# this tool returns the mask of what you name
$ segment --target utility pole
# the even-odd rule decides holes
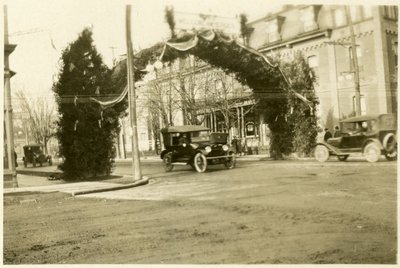
[[[138,141],[137,127],[136,106],[135,82],[134,79],[133,53],[131,37],[131,5],[126,5],[126,31],[127,53],[127,74],[128,92],[130,112],[130,116],[132,132],[132,174],[134,180],[139,180],[142,178],[140,164],[140,159]]]
[[[6,136],[7,144],[7,149],[8,167],[12,174],[12,184],[14,188],[18,186],[16,170],[15,162],[14,149],[14,142],[13,119],[12,108],[11,95],[10,80],[14,73],[10,70],[9,65],[9,56],[13,51],[15,49],[16,45],[9,44],[8,33],[8,29],[7,6],[5,5],[3,6],[4,16],[4,47],[5,51],[4,60],[4,103]]]
[[[351,40],[351,44],[352,62],[354,74],[355,99],[355,111],[357,116],[361,116],[361,104],[360,85],[359,72],[358,61],[356,45],[355,37],[354,33],[354,29],[352,20],[350,10],[348,5],[345,6],[346,11],[346,15],[349,27]]]

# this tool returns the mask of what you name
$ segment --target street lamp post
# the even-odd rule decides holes
[[[9,67],[9,56],[15,48],[15,45],[10,45],[8,38],[8,29],[7,6],[5,5],[3,6],[4,16],[4,44],[5,48],[4,63],[4,97],[5,125],[7,144],[7,149],[8,167],[11,171],[12,175],[12,184],[14,188],[18,186],[16,170],[15,162],[14,149],[14,141],[13,120],[12,107],[11,96],[10,79],[13,74]]]

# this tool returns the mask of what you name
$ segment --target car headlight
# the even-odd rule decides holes
[[[222,147],[223,151],[228,151],[229,147],[228,145],[223,145]]]
[[[210,146],[206,146],[208,147],[205,147],[205,151],[208,153],[210,153],[212,150]]]

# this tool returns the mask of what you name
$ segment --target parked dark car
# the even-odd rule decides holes
[[[336,155],[339,161],[346,161],[348,157],[355,153],[363,153],[367,161],[372,162],[376,162],[382,154],[390,161],[397,160],[397,118],[395,114],[382,114],[378,115],[367,115],[349,118],[341,121],[341,137],[327,139],[327,141],[318,143],[315,149],[315,158],[321,162],[327,161],[330,155]]]
[[[182,126],[174,126],[162,129],[161,131],[165,148],[161,154],[161,159],[163,159],[164,166],[166,171],[171,171],[174,165],[190,165],[198,172],[203,172],[207,170],[207,165],[216,164],[224,164],[229,170],[235,166],[235,155],[228,143],[228,133],[210,133],[210,129],[202,126],[190,125],[184,125]]]
[[[50,155],[45,155],[42,150],[42,145],[38,144],[33,144],[31,145],[27,145],[23,147],[24,153],[24,155],[22,159],[24,164],[24,167],[27,167],[28,163],[32,164],[34,168],[38,163],[41,167],[44,163],[48,163],[50,167],[52,164],[52,159]]]

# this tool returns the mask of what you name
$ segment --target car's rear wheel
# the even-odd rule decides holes
[[[323,145],[317,145],[314,152],[315,159],[320,162],[326,162],[329,158],[329,151],[327,147]]]
[[[337,157],[339,161],[344,161],[342,162],[346,161],[349,155],[343,155],[339,156],[339,154]]]
[[[173,167],[172,162],[172,153],[168,153],[163,156],[163,158],[164,168],[166,172],[168,172],[172,171]]]
[[[367,144],[364,149],[364,155],[367,161],[370,162],[376,162],[378,161],[381,154],[381,151],[379,146],[375,142],[371,142]]]
[[[235,167],[236,160],[235,158],[235,154],[232,152],[230,152],[229,155],[231,157],[226,158],[225,162],[224,160],[224,166],[225,164],[226,168],[231,169]]]
[[[396,135],[395,137],[394,133],[388,133],[383,139],[382,144],[384,148],[386,151],[391,152],[395,150],[397,145]]]
[[[391,149],[393,150],[389,152],[385,152],[385,156],[388,161],[393,161],[397,160],[397,143],[396,143],[393,149]]]
[[[204,154],[200,153],[197,153],[194,158],[194,166],[197,172],[201,173],[206,171],[207,166],[207,160]]]

